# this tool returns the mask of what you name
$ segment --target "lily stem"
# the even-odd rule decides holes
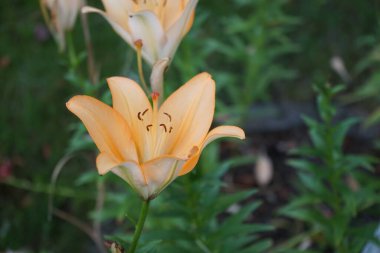
[[[69,60],[70,68],[75,71],[77,67],[78,63],[78,60],[74,45],[72,32],[70,31],[69,30],[66,34],[67,41],[68,55]]]
[[[148,213],[150,200],[144,200],[140,213],[139,219],[138,221],[131,245],[129,249],[128,253],[134,253],[137,247],[139,239],[145,223],[146,218]]]
[[[88,23],[87,15],[83,13],[81,15],[81,21],[84,38],[87,52],[87,68],[89,79],[90,80],[92,85],[94,85],[98,83],[98,74],[97,72],[95,59],[93,51],[93,44],[92,44],[90,31]],[[83,3],[86,4],[86,2]]]

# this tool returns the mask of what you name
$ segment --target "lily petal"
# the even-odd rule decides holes
[[[132,140],[129,128],[120,114],[107,105],[98,100],[88,96],[75,96],[67,102],[66,107],[73,113],[81,119],[101,153],[105,153],[109,155],[111,159],[120,163],[127,160],[136,160],[137,156],[136,149]],[[107,170],[102,167],[102,172]]]
[[[174,180],[178,175],[181,170],[185,160],[179,159],[180,158],[165,156],[167,157],[160,157],[147,162],[142,165],[142,169],[148,184],[150,197],[153,198],[156,196]]]
[[[142,40],[143,45],[142,52],[144,56],[152,66],[156,61],[160,59],[159,53],[166,42],[166,37],[162,26],[159,19],[153,12],[149,11],[140,11],[129,15],[128,23],[131,33],[133,37],[133,41]]]
[[[187,0],[167,0],[166,3],[164,10],[164,14],[163,25],[165,27],[165,31],[168,27],[169,29],[180,17],[186,5]]]
[[[97,13],[104,17],[110,24],[116,32],[120,36],[131,46],[135,48],[132,38],[129,32],[127,21],[117,20],[103,11],[92,7],[86,6],[82,8],[82,12],[85,13]]]
[[[210,143],[215,140],[219,138],[226,137],[232,137],[240,139],[245,139],[245,135],[244,131],[240,128],[235,126],[218,126],[210,131],[204,141],[202,145],[201,150],[207,146]]]
[[[132,1],[109,0],[108,0],[102,0],[105,9],[108,16],[112,17],[117,23],[128,30],[127,20],[128,18],[128,14],[132,12],[133,12],[136,7],[136,4]]]
[[[108,154],[108,153],[103,152],[98,155],[96,159],[96,164],[98,171],[100,175],[103,175],[107,173],[113,168],[117,166],[120,162],[113,158],[113,156]]]
[[[204,148],[210,143],[215,140],[219,138],[226,137],[232,137],[241,139],[245,139],[245,135],[244,131],[240,128],[235,126],[219,126],[210,131],[207,136],[204,140],[199,149],[197,153],[188,160],[183,167],[179,175],[181,176],[188,173],[189,172],[194,168],[198,161],[201,153]]]
[[[139,164],[133,161],[127,161],[113,168],[112,171],[114,173],[123,179],[144,199],[148,199],[150,196],[149,187],[147,183],[146,179]]]
[[[160,58],[167,57],[172,58],[185,34],[188,32],[192,25],[194,17],[194,11],[197,4],[199,0],[189,0],[181,16],[167,31],[167,41],[164,49]]]
[[[113,108],[123,116],[128,125],[137,147],[139,153],[140,161],[146,160],[145,156],[149,155],[150,141],[147,134],[146,128],[150,121],[151,123],[152,111],[152,107],[145,93],[139,85],[133,80],[123,77],[112,77],[107,79],[108,84],[111,91],[113,104]]]
[[[176,91],[164,102],[159,111],[159,123],[167,123],[167,127],[172,127],[172,132],[167,134],[165,143],[162,149],[162,152],[179,157],[187,157],[192,147],[200,145],[206,136],[212,122],[215,104],[215,82],[208,73],[201,73],[193,78]]]

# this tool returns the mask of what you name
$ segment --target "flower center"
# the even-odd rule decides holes
[[[147,146],[141,148],[146,151],[143,157],[143,161],[148,160],[164,154],[166,150],[165,147],[166,140],[168,135],[172,134],[174,127],[171,125],[172,121],[172,116],[166,112],[162,112],[159,116],[158,104],[158,100],[159,94],[155,92],[152,95],[153,106],[153,110],[151,113],[148,108],[142,111],[138,112],[137,116],[138,120],[143,124],[140,126],[144,128],[145,136],[146,141],[142,144]]]
[[[133,0],[133,1],[137,6],[138,7],[134,10],[137,11],[142,11],[147,10],[151,11],[156,14],[156,15],[162,23],[164,19],[164,15],[165,11],[164,10],[167,4],[167,0]]]
[[[158,7],[159,8],[165,7],[167,3],[167,0],[134,0],[132,1],[142,9],[146,9],[153,10]]]

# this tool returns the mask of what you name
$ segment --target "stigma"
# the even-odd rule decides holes
[[[138,112],[137,115],[138,120],[142,122],[144,124],[142,124],[145,128],[146,132],[153,133],[156,137],[158,133],[164,134],[168,134],[172,133],[173,129],[172,122],[172,115],[167,112],[162,112],[162,115],[159,115],[159,107],[158,103],[160,94],[157,92],[152,92],[151,95],[153,107],[153,111],[150,113],[150,109],[147,108],[143,110]]]

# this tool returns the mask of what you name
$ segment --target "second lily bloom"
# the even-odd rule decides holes
[[[244,139],[245,137],[243,130],[234,126],[220,126],[209,131],[213,119],[215,103],[215,84],[210,75],[206,73],[202,73],[193,78],[175,92],[159,107],[158,102],[159,93],[152,93],[152,104],[138,84],[128,78],[114,77],[107,79],[112,94],[113,108],[89,96],[76,96],[67,103],[68,109],[80,118],[100,151],[97,161],[97,167],[100,174],[104,174],[111,171],[126,181],[144,199],[153,199],[169,184],[177,177],[185,174],[191,171],[197,163],[201,153],[205,146],[214,140],[221,137],[233,137]]]
[[[197,4],[198,0],[102,0],[106,12],[95,8],[89,7],[83,7],[83,12],[95,12],[103,15],[121,37],[135,49],[134,42],[140,40],[143,42],[142,53],[143,58],[152,66],[159,60],[165,58],[172,59],[182,39],[190,29],[193,23],[194,15],[194,11]]]

